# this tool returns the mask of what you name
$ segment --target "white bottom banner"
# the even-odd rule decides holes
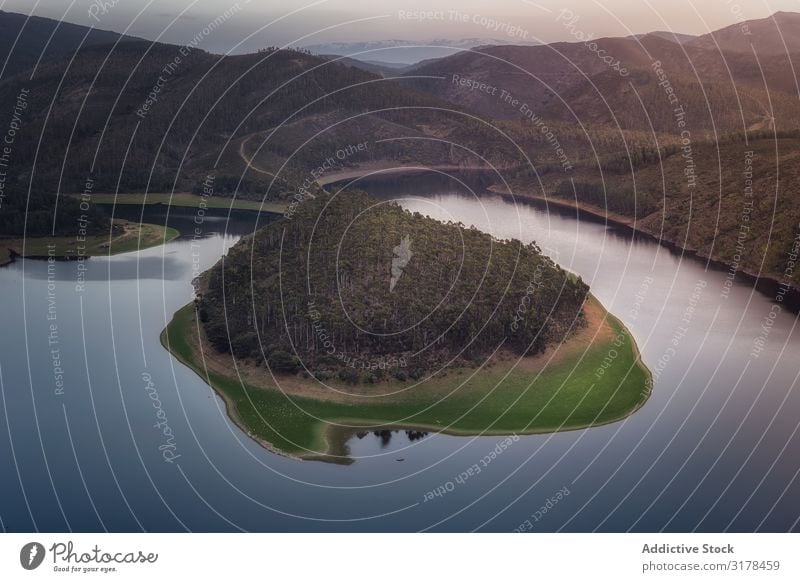
[[[188,575],[204,580],[257,575],[262,579],[346,581],[369,578],[383,582],[416,580],[507,581],[523,579],[578,580],[582,578],[606,580],[800,580],[800,537],[793,534],[310,534],[0,534],[0,580],[165,580]]]

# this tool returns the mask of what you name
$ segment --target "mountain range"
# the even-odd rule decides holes
[[[759,52],[732,50],[728,52],[706,46],[713,36],[707,35],[678,44],[654,33],[637,38],[604,38],[585,43],[557,43],[532,47],[502,46],[464,52],[415,67],[404,74],[427,79],[409,80],[408,85],[496,119],[519,120],[526,114],[520,110],[522,103],[543,118],[673,134],[682,131],[675,122],[673,112],[677,104],[685,106],[694,132],[707,136],[757,129],[796,129],[798,124],[798,84],[794,75],[792,55],[784,53],[759,58]],[[779,13],[775,17],[781,29],[800,29],[800,20]],[[751,36],[776,36],[765,21],[756,21],[750,28]],[[473,90],[474,85],[484,83],[491,91]],[[515,107],[505,96],[510,95],[519,102]]]

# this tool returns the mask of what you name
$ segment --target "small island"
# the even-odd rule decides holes
[[[32,258],[52,258],[68,260],[96,256],[105,256],[140,250],[164,244],[178,237],[180,233],[175,229],[164,225],[139,223],[119,219],[115,219],[111,225],[110,231],[103,234],[48,236],[35,236],[11,238],[0,238],[0,266],[10,263],[15,257]]]
[[[162,334],[162,344],[208,382],[225,402],[230,418],[250,436],[274,452],[296,458],[350,463],[346,442],[353,433],[364,430],[413,429],[460,435],[523,435],[581,429],[621,420],[639,409],[649,397],[652,381],[628,330],[593,297],[584,281],[557,266],[534,245],[499,239],[460,224],[442,223],[351,189],[334,195],[323,192],[299,204],[295,212],[241,240],[221,262],[197,280],[197,301],[179,310]]]

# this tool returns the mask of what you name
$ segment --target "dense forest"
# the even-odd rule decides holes
[[[351,189],[335,195],[325,193],[301,203],[293,215],[275,222],[239,242],[222,262],[204,276],[198,308],[208,339],[216,349],[259,363],[265,360],[274,372],[310,371],[322,379],[335,374],[347,381],[376,381],[388,374],[415,378],[432,369],[450,363],[468,365],[498,350],[519,355],[538,353],[583,324],[582,306],[589,287],[557,266],[533,244],[497,240],[475,229],[452,223],[445,224]]]

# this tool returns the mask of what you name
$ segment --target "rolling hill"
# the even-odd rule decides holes
[[[214,174],[221,184],[233,181],[242,195],[283,197],[291,194],[289,183],[300,183],[314,170],[332,158],[334,167],[366,160],[411,160],[420,155],[430,162],[454,160],[449,148],[442,143],[408,141],[444,127],[470,122],[460,114],[443,112],[453,108],[428,95],[400,88],[376,75],[300,51],[268,49],[257,54],[221,57],[185,47],[128,41],[112,49],[107,45],[80,49],[73,57],[43,61],[32,80],[23,75],[0,82],[0,107],[12,107],[22,87],[30,92],[23,125],[15,144],[15,180],[47,192],[82,192],[89,176],[95,191],[153,191],[188,190]],[[336,158],[337,151],[365,142],[370,144],[345,160]]]

